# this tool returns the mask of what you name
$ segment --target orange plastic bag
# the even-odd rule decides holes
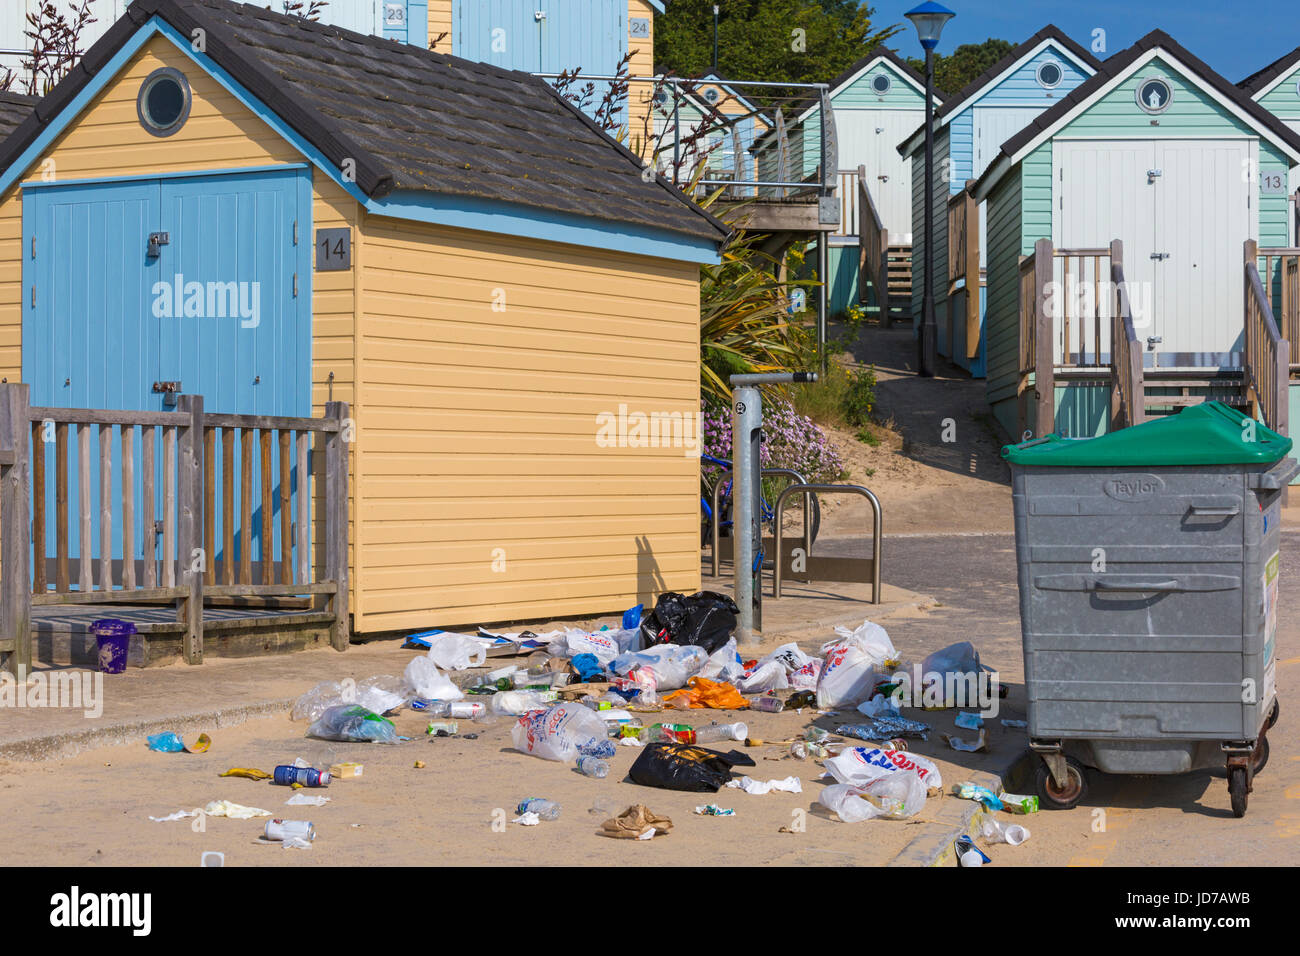
[[[664,696],[663,700],[665,704],[675,699],[682,698],[689,702],[690,709],[745,709],[749,706],[748,702],[731,683],[717,682],[702,677],[690,677],[686,687]]]

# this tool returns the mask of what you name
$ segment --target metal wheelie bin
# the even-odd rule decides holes
[[[1092,439],[1066,439],[1055,434],[1002,449],[1011,467],[1030,746],[1043,760],[1037,768],[1039,793],[1046,808],[1072,808],[1086,793],[1085,767],[1115,774],[1172,774],[1225,764],[1233,814],[1243,816],[1254,778],[1268,758],[1267,731],[1277,719],[1275,637],[1277,628],[1280,507],[1285,488],[1300,467],[1288,454],[1293,442],[1232,408],[1214,401]]]

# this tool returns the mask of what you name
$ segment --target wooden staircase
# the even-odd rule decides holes
[[[874,290],[880,311],[881,324],[886,328],[895,320],[910,320],[912,287],[911,272],[912,248],[910,244],[890,244],[887,228],[883,226],[868,187],[865,166],[859,166],[857,172],[857,231],[859,247],[859,301],[867,302],[870,290]]]
[[[912,288],[912,244],[892,244],[887,247],[886,257],[886,280],[889,292],[890,320],[911,320]]]
[[[1173,370],[1147,369],[1143,378],[1143,402],[1147,418],[1177,413],[1182,408],[1210,401],[1218,401],[1244,410],[1250,406],[1244,373],[1240,370],[1217,369],[1195,370]]]

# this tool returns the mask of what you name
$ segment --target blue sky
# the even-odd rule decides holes
[[[1106,30],[1106,52],[1096,54],[1103,59],[1127,46],[1154,28],[1161,29],[1234,83],[1300,45],[1300,21],[1295,0],[1258,0],[1246,6],[1211,0],[1180,0],[1176,3],[1147,0],[1089,0],[1077,3],[1048,3],[1011,0],[939,0],[958,14],[945,28],[938,52],[949,53],[958,45],[997,37],[1018,44],[1050,21],[1089,50],[1094,28]],[[894,0],[868,0],[867,5],[875,9],[874,25],[881,26],[901,21],[907,30],[888,41],[905,56],[921,56],[914,29],[901,15],[920,1],[901,3]]]

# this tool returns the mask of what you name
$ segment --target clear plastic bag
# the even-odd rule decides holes
[[[521,717],[512,730],[512,743],[517,750],[545,759],[569,763],[574,762],[581,753],[591,752],[596,745],[608,743],[605,723],[593,711],[578,703],[566,703],[554,706],[544,711],[532,711]]]
[[[758,665],[748,676],[736,681],[735,685],[740,692],[746,694],[762,694],[773,690],[786,689],[789,685],[786,668],[781,662],[773,660]]]
[[[356,685],[356,702],[378,714],[383,714],[403,705],[409,698],[407,685],[404,679],[390,675],[376,675],[363,680]]]
[[[542,695],[534,691],[513,690],[515,691],[501,691],[494,694],[489,702],[489,711],[494,714],[518,716],[536,710],[545,710],[550,706]]]
[[[486,643],[466,635],[454,634],[444,634],[430,639],[428,658],[444,670],[457,671],[486,665]]]
[[[330,707],[308,727],[307,736],[330,740],[359,742],[397,743],[397,733],[392,722],[364,707],[354,704]]]
[[[405,682],[415,696],[431,700],[455,701],[464,698],[464,692],[448,678],[439,671],[436,663],[427,656],[419,656],[412,659],[404,671]]]
[[[826,787],[819,796],[818,802],[835,812],[844,822],[851,823],[881,817],[902,819],[913,816],[923,808],[926,800],[926,785],[915,772],[907,771],[879,778],[866,785],[837,784]]]
[[[301,696],[295,703],[291,712],[291,721],[305,720],[316,721],[326,709],[337,704],[356,702],[356,687],[351,681],[326,681],[318,684]]]
[[[707,679],[731,683],[735,683],[743,677],[743,668],[739,660],[736,640],[733,636],[720,648],[711,655],[703,668],[696,675]]]
[[[630,671],[647,668],[654,673],[656,691],[674,690],[683,687],[689,678],[700,672],[708,661],[709,655],[701,646],[664,644],[641,651],[618,656],[608,665],[611,671],[621,677],[627,676]]]

